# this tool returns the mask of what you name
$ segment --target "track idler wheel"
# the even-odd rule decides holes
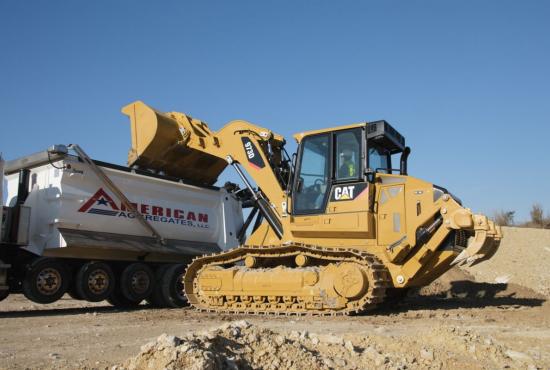
[[[358,297],[365,292],[368,287],[368,279],[362,267],[355,263],[342,263],[338,265],[335,273],[334,284],[334,288],[339,295],[345,298],[350,299]]]

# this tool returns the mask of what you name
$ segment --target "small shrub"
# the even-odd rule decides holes
[[[499,210],[494,212],[493,218],[496,224],[497,224],[501,226],[510,226],[514,225],[514,221],[515,211],[509,211]]]
[[[545,221],[544,214],[542,206],[538,203],[534,203],[530,211],[531,223],[533,227],[538,227],[543,228],[545,225]]]

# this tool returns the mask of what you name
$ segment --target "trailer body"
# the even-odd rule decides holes
[[[230,249],[239,244],[237,236],[243,224],[242,206],[239,200],[222,188],[211,186],[198,186],[177,179],[98,161],[93,162],[101,171],[132,204],[128,207],[81,157],[73,155],[60,155],[54,150],[6,162],[3,176],[7,185],[6,204],[2,208],[2,240],[0,246],[0,258],[4,265],[10,265],[7,275],[13,280],[10,286],[17,287],[24,278],[25,270],[20,264],[27,265],[37,257],[48,257],[63,261],[141,262],[147,264],[186,263],[194,256]],[[162,238],[161,242],[136,217],[137,212]]]

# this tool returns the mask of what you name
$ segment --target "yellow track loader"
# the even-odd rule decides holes
[[[122,108],[131,121],[132,148],[129,153],[129,165],[156,171],[202,184],[214,184],[226,166],[234,167],[245,187],[232,186],[232,190],[251,211],[239,235],[243,245],[228,251],[196,258],[188,267],[184,279],[185,294],[192,305],[201,310],[233,313],[334,315],[356,313],[373,308],[392,292],[411,287],[427,285],[456,264],[476,264],[491,257],[497,250],[501,237],[501,229],[485,216],[473,213],[462,205],[460,200],[444,188],[407,175],[407,158],[410,152],[402,135],[386,121],[366,122],[295,134],[298,148],[295,156],[289,157],[284,149],[285,139],[268,129],[240,120],[231,122],[217,132],[211,131],[206,123],[179,112],[162,113],[139,101]]]

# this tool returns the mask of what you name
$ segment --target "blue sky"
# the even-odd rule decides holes
[[[491,214],[496,209],[516,210],[517,219],[527,219],[530,205],[537,200],[550,212],[550,144],[550,3],[546,1],[271,1],[146,1],[1,1],[0,8],[0,151],[9,159],[46,148],[53,143],[78,143],[96,158],[124,165],[130,142],[128,119],[119,112],[122,106],[138,98],[163,111],[182,111],[208,122],[214,130],[233,119],[246,119],[288,136],[299,131],[384,118],[400,130],[411,147],[410,174],[449,188],[474,210]]]

